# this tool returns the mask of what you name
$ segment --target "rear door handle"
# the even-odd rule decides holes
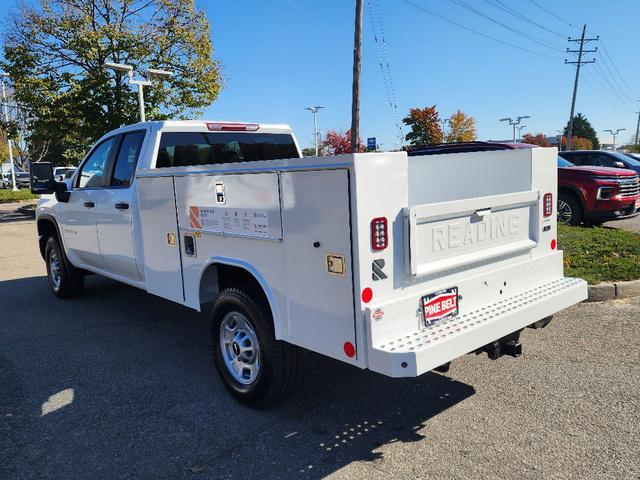
[[[84,202],[84,206],[87,208],[93,208],[95,207],[95,203],[90,201],[86,202]]]
[[[129,208],[129,204],[124,202],[119,202],[114,205],[116,209],[123,210],[125,210]]]

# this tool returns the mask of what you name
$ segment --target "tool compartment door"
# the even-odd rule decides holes
[[[144,267],[145,284],[148,292],[180,303],[184,303],[184,295],[180,249],[180,243],[176,214],[174,183],[173,177],[150,177],[148,178],[138,178],[138,202],[140,209],[141,232],[143,241]]]
[[[286,273],[286,297],[288,317],[288,331],[291,342],[338,359],[345,360],[344,345],[346,341],[356,345],[354,317],[348,176],[347,170],[326,170],[324,171],[286,172],[281,174],[282,210]]]

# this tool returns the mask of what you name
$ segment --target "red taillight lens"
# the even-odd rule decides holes
[[[371,239],[372,249],[375,251],[380,251],[385,249],[388,245],[388,228],[387,219],[384,217],[374,218],[371,222]]]
[[[546,193],[543,197],[543,213],[544,217],[548,217],[552,215],[553,211],[553,197],[552,193]]]
[[[257,131],[259,128],[259,124],[239,123],[206,123],[207,127],[210,131]]]

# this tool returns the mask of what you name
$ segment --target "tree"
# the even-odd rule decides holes
[[[524,143],[541,146],[542,147],[549,147],[550,143],[545,135],[541,133],[536,133],[535,135],[531,133],[525,133],[522,137],[522,142]]]
[[[440,119],[435,105],[430,107],[420,108],[411,108],[407,117],[403,118],[403,123],[411,127],[411,131],[406,135],[406,139],[410,144],[415,146],[422,145],[428,145],[441,143],[443,138],[442,130],[440,124]]]
[[[323,152],[325,152],[329,155],[336,155],[340,154],[351,153],[351,131],[350,129],[343,133],[333,130],[328,130],[322,142]],[[365,149],[360,138],[358,140],[358,152],[364,152]]]
[[[311,156],[315,156],[316,155],[315,151],[315,147],[308,147],[302,149],[302,155],[305,157]]]
[[[591,141],[593,148],[598,149],[601,147],[595,130],[587,119],[582,113],[578,113],[574,118],[573,123],[572,137],[580,137]],[[564,129],[564,135],[567,135],[568,131],[568,122]],[[573,144],[571,148],[577,148]],[[572,145],[573,143],[573,138],[572,139]]]
[[[476,140],[476,121],[474,117],[466,115],[463,111],[458,110],[450,116],[448,120],[448,124],[449,130],[446,136],[446,142],[450,143],[459,142],[467,142]]]
[[[176,75],[145,89],[145,103],[149,119],[186,118],[212,103],[219,93],[221,82],[218,62],[214,60],[209,24],[204,12],[195,6],[195,0],[115,0],[111,1],[79,0],[39,0],[38,6],[26,1],[8,18],[4,39],[4,61],[1,66],[9,73],[14,85],[14,99],[29,111],[26,144],[33,149],[46,150],[45,159],[64,164],[77,163],[92,143],[109,130],[139,121],[136,91],[131,89],[126,74],[104,70],[104,62],[127,63],[139,72],[149,68],[161,68],[173,71]]]
[[[593,148],[593,144],[591,140],[585,138],[579,137],[573,137],[572,140],[572,148],[576,150],[592,150]]]

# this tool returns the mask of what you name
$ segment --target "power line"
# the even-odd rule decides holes
[[[588,76],[593,74],[585,70],[582,74],[582,78],[592,90],[596,93],[609,104],[622,111],[629,112],[630,110],[626,106],[628,102],[622,102],[616,97],[608,93],[604,93],[607,92],[606,84],[605,86],[598,77],[594,76]],[[598,83],[595,85],[591,82]]]
[[[623,75],[621,75],[619,71],[609,53],[603,41],[600,42],[600,43],[611,65],[627,88],[629,92],[633,95],[634,99],[638,99],[639,95],[633,91],[633,90],[626,81]]]
[[[601,68],[600,63],[597,63],[596,66],[599,72],[609,86],[611,92],[619,99],[624,103],[630,101],[634,101],[620,89],[619,84],[617,90],[609,79],[610,74],[611,76],[611,72],[609,69],[609,75]],[[615,78],[611,77],[615,83]],[[605,63],[605,67],[609,68]],[[623,95],[628,98],[623,98]]]
[[[451,2],[485,19],[497,24],[506,29],[529,40],[552,50],[561,51],[561,46],[548,42],[543,39],[534,36],[505,24],[482,12],[474,8],[461,0],[448,0]]]
[[[510,47],[516,49],[537,55],[557,60],[559,58],[545,53],[532,50],[497,38],[476,30],[443,16],[409,0],[402,0],[407,4],[428,14],[446,22],[485,38]]]
[[[531,19],[515,10],[500,0],[485,0],[486,2],[503,11],[508,14],[534,25],[564,40],[567,36],[557,32],[547,27],[532,20]]]
[[[529,0],[530,2],[531,3],[551,16],[557,20],[562,22],[572,27],[577,30],[580,28],[576,26],[569,21],[561,17],[547,9],[535,1],[533,0]]]

